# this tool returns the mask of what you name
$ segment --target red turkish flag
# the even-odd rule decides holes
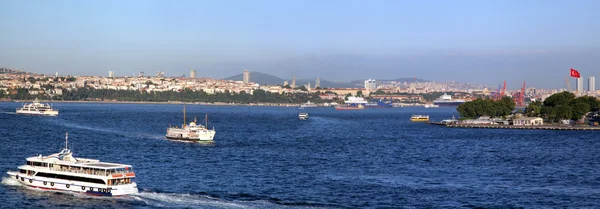
[[[580,75],[578,71],[572,68],[570,70],[570,75],[571,77],[580,78]]]

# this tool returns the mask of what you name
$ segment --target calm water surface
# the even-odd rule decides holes
[[[521,130],[452,129],[420,123],[412,123],[408,121],[412,114],[429,114],[434,121],[452,117],[453,108],[425,108],[417,107],[378,109],[369,109],[362,111],[336,111],[331,108],[317,108],[301,110],[283,107],[250,107],[188,106],[188,118],[209,116],[209,125],[218,131],[212,144],[190,143],[166,140],[164,134],[169,124],[182,125],[182,105],[55,103],[61,114],[57,117],[34,117],[13,114],[19,103],[0,103],[0,121],[1,127],[0,168],[3,178],[0,188],[0,206],[8,208],[91,208],[155,208],[159,207],[226,208],[434,208],[516,207],[533,208],[581,207],[600,208],[600,132]],[[64,132],[69,132],[70,145],[76,157],[95,158],[104,161],[132,164],[137,173],[137,182],[141,192],[136,196],[117,198],[104,198],[30,190],[17,185],[15,181],[6,178],[5,172],[25,163],[25,157],[59,152],[64,143]],[[310,113],[310,121],[298,121],[297,116],[301,111]]]

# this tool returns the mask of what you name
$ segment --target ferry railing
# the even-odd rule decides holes
[[[63,168],[46,167],[40,166],[33,166],[39,169],[46,170],[75,173],[82,174],[94,175],[97,176],[111,176],[115,174],[122,174],[124,177],[128,174],[133,174],[135,173],[131,170],[123,171],[103,171],[95,170],[83,169]]]

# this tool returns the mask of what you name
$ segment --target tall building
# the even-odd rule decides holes
[[[295,88],[296,86],[296,78],[294,75],[292,78],[292,82],[291,87]]]
[[[142,71],[140,71],[138,77],[144,77],[144,72]]]
[[[247,84],[248,83],[250,82],[250,72],[246,69],[244,69],[243,74],[243,82]]]
[[[367,79],[369,80],[365,80],[364,87],[368,92],[375,92],[377,88],[376,84],[376,80],[372,79]]]
[[[109,78],[113,78],[114,76],[114,72],[113,71],[109,71],[109,75],[108,76]]]
[[[288,85],[288,81],[286,79],[283,84],[283,86],[287,86]]]
[[[588,80],[588,92],[593,92],[597,91],[595,89],[595,77],[589,77]]]
[[[58,72],[56,72],[55,75],[55,77],[58,77]]]
[[[309,82],[307,85],[307,90],[310,91],[311,89],[311,85]]]
[[[196,70],[191,70],[190,73],[190,78],[196,78]]]
[[[321,78],[317,77],[315,83],[315,88],[322,86],[320,84],[320,79]]]
[[[584,89],[583,88],[583,78],[579,77],[581,78],[577,78],[576,81],[576,89],[578,94],[579,94],[583,93]]]

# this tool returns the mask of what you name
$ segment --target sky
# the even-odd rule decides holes
[[[142,70],[148,76],[162,70],[168,76],[189,75],[190,69],[196,69],[199,77],[222,78],[241,73],[244,69],[271,74],[283,78],[317,78],[335,81],[346,81],[371,78],[384,79],[415,77],[436,81],[452,80],[496,86],[506,80],[509,88],[518,89],[526,79],[528,86],[540,88],[565,88],[564,77],[569,75],[569,68],[578,69],[583,77],[600,76],[600,1],[509,0],[495,1],[466,0],[440,1],[376,0],[272,0],[166,1],[138,0],[117,1],[105,0],[73,1],[65,0],[51,1],[5,0],[0,3],[0,66],[47,74],[108,76],[108,71],[114,71],[117,76],[129,76]]]

